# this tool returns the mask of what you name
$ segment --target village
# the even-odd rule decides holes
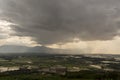
[[[25,79],[36,80],[43,80],[44,78],[48,78],[45,80],[49,80],[49,78],[53,78],[51,80],[55,80],[59,78],[61,79],[70,80],[70,78],[74,80],[84,78],[85,80],[86,76],[88,76],[87,78],[91,80],[96,80],[97,76],[102,77],[102,75],[105,75],[110,76],[114,74],[112,73],[116,73],[114,75],[117,77],[118,74],[119,76],[120,68],[119,66],[120,64],[119,56],[111,57],[110,57],[107,55],[19,55],[5,56],[1,55],[0,58],[0,80],[1,80],[1,77],[4,76],[9,77],[12,80],[13,80],[17,78],[19,80]],[[35,75],[36,77],[32,76]],[[57,78],[54,79],[54,77],[55,77]],[[7,77],[6,80],[8,80]],[[97,75],[96,73],[97,71]],[[4,78],[6,77],[2,77]],[[113,80],[115,80],[114,78]]]
[[[48,73],[55,74],[64,75],[68,72],[79,72],[83,70],[97,70],[112,71],[116,71],[120,70],[119,67],[120,60],[119,62],[118,57],[117,59],[112,57],[111,58],[106,56],[96,55],[71,55],[73,56],[69,55],[70,56],[66,55],[60,55],[62,56],[54,55],[49,55],[49,58],[46,54],[46,56],[30,56],[29,58],[26,56],[4,56],[6,57],[1,56],[0,61],[1,62],[0,67],[0,71],[1,73],[6,72],[11,72],[18,71],[29,72],[33,71],[38,72],[43,74]],[[117,65],[115,66],[111,66],[112,64]]]
[[[80,68],[79,67],[75,67],[69,68],[59,65],[54,66],[50,67],[39,67],[35,66],[23,65],[25,66],[17,67],[0,67],[0,71],[1,73],[8,72],[20,71],[23,72],[34,72],[32,71],[37,72],[38,72],[43,74],[48,73],[54,74],[65,75],[67,71],[68,72],[79,72],[80,70]]]

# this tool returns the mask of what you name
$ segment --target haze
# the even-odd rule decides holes
[[[12,47],[13,45],[16,46],[32,47],[34,48],[37,46],[42,46],[53,49],[58,49],[71,50],[77,53],[91,53],[116,54],[120,54],[120,0],[0,0],[0,47],[5,46]],[[5,47],[5,51],[10,50]],[[24,47],[23,51],[26,51]],[[20,52],[18,49],[18,53]],[[2,52],[1,49],[0,52]]]

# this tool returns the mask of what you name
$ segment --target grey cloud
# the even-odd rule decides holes
[[[8,38],[9,34],[6,34],[0,27],[0,39],[4,39]],[[0,24],[0,26],[1,26],[1,25]]]
[[[63,42],[70,41],[75,37],[77,37],[83,40],[105,40],[112,39],[114,36],[119,35],[117,32],[120,28],[119,25],[119,21],[114,21],[115,19],[120,17],[120,7],[119,5],[120,1],[118,0],[72,0],[21,0],[0,0],[2,2],[0,8],[1,11],[2,9],[3,14],[0,14],[2,17],[6,18],[10,21],[14,23],[19,24],[18,26],[11,26],[16,32],[17,33],[13,35],[25,36],[29,36],[31,37],[39,43],[44,44],[51,44],[59,42]]]
[[[4,39],[8,38],[8,35],[4,34],[0,34],[0,39]]]

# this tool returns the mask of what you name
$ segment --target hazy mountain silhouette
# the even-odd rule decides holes
[[[53,49],[42,46],[30,47],[23,46],[9,45],[3,45],[5,46],[0,46],[0,53],[39,53],[44,52],[45,53],[54,52],[54,50]]]

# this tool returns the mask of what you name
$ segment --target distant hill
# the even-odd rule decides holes
[[[0,46],[0,53],[39,53],[44,52],[45,53],[54,52],[54,50],[53,49],[42,46],[30,47],[23,46],[9,45],[3,45],[5,46]]]
[[[5,46],[0,46],[0,51],[1,55],[3,53],[44,53],[57,54],[61,53],[62,54],[70,54],[73,53],[71,54],[76,53],[74,51],[70,50],[56,49],[49,48],[44,46],[40,46],[32,47],[23,46],[9,45],[3,45]]]

